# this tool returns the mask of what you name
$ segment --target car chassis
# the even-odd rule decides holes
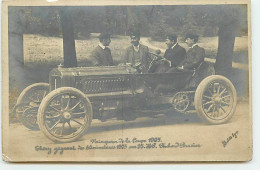
[[[18,115],[22,123],[28,128],[34,130],[40,129],[48,138],[56,142],[71,142],[80,138],[90,126],[92,119],[97,119],[104,121],[115,117],[121,120],[134,120],[136,116],[129,112],[138,111],[160,111],[164,109],[174,108],[177,111],[183,113],[196,112],[201,119],[211,124],[217,124],[226,123],[233,115],[236,107],[237,101],[236,91],[232,83],[225,76],[214,75],[214,71],[209,63],[203,62],[197,69],[189,70],[179,70],[169,73],[154,73],[140,74],[133,68],[128,66],[106,67],[87,67],[65,68],[59,67],[52,70],[49,75],[49,84],[45,83],[36,83],[25,88],[18,98],[15,111]],[[204,74],[206,69],[207,75]]]

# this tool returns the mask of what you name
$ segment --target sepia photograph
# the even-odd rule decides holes
[[[31,3],[25,0],[20,2],[14,0],[3,2],[2,13],[2,71],[3,75],[2,94],[2,132],[3,160],[10,162],[148,162],[233,161],[250,161],[252,157],[252,128],[251,61],[251,36],[250,1],[173,1],[165,0],[160,3],[156,1],[125,2],[107,1],[95,3],[89,1],[48,3],[42,1]]]

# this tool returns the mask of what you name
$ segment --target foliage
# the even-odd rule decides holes
[[[186,6],[180,5],[178,6],[114,6],[70,7],[74,28],[74,35],[76,39],[88,39],[91,33],[109,32],[116,35],[127,35],[132,31],[139,31],[142,36],[148,36],[155,40],[164,40],[168,32],[173,32],[178,35],[182,36],[189,32],[194,32],[202,36],[217,36],[219,25],[223,20],[226,20],[226,16],[234,16],[234,22],[238,22],[238,35],[247,34],[247,19],[246,12],[247,9],[245,5],[214,5],[192,6]],[[60,7],[13,7],[12,11],[20,11],[23,32],[27,34],[41,34],[43,35],[60,37],[62,36],[61,31],[60,21],[58,13]]]

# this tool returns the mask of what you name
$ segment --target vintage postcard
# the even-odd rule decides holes
[[[8,162],[173,162],[196,161],[250,161],[252,157],[251,62],[251,37],[250,0],[199,0],[162,0],[118,1],[114,0],[100,1],[80,0],[76,1],[70,0],[4,0],[2,4],[2,117],[2,159]]]

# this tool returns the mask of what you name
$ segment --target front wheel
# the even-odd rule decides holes
[[[195,108],[197,112],[201,119],[211,124],[219,124],[224,123],[230,120],[234,113],[236,108],[237,102],[237,96],[235,87],[233,85],[230,80],[229,80],[223,76],[217,75],[213,75],[204,79],[199,85],[196,90],[194,100]]]
[[[39,126],[44,135],[50,139],[55,142],[72,142],[76,140],[82,136],[89,127],[91,123],[93,114],[91,103],[84,93],[77,89],[69,87],[63,87],[55,90],[49,93],[43,100],[39,108],[38,116],[38,120]]]

